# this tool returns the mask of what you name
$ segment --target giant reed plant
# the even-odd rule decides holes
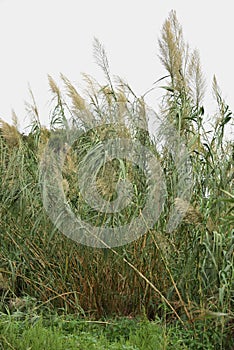
[[[219,111],[213,121],[212,133],[206,133],[206,116],[203,100],[205,84],[197,51],[191,52],[184,41],[181,27],[173,11],[164,24],[159,42],[161,60],[168,74],[164,89],[165,93],[160,108],[161,115],[174,125],[179,135],[183,136],[190,155],[193,180],[193,191],[190,205],[175,196],[174,179],[179,179],[172,156],[167,148],[159,147],[151,137],[147,119],[137,120],[137,115],[146,116],[146,106],[143,97],[137,97],[127,83],[118,78],[113,83],[105,50],[99,42],[95,41],[95,56],[106,77],[106,85],[102,86],[90,76],[84,75],[87,88],[83,97],[65,75],[60,75],[66,91],[62,91],[50,75],[49,83],[54,103],[49,131],[41,126],[38,112],[32,92],[32,103],[26,105],[32,121],[29,135],[20,135],[16,125],[10,126],[2,121],[0,139],[0,195],[1,273],[7,283],[2,284],[2,300],[6,308],[10,298],[27,294],[37,298],[39,308],[41,302],[73,312],[102,317],[109,314],[130,315],[145,313],[151,320],[157,314],[171,319],[175,317],[183,323],[186,318],[191,322],[213,316],[216,327],[222,326],[222,333],[233,315],[233,143],[225,140],[225,128],[231,123],[233,116],[222,96],[215,78],[213,88]],[[106,224],[112,227],[131,221],[133,217],[138,216],[144,205],[147,183],[143,172],[126,160],[114,160],[105,164],[96,175],[99,194],[106,200],[116,199],[115,186],[119,179],[128,179],[134,186],[133,202],[120,215],[99,213],[91,208],[82,197],[77,180],[77,170],[90,150],[109,138],[121,137],[137,140],[152,150],[163,168],[168,195],[163,213],[155,226],[139,239],[122,247],[101,249],[88,247],[74,242],[62,235],[51,223],[43,207],[39,177],[39,167],[43,152],[49,139],[60,147],[61,135],[66,143],[67,132],[71,124],[80,130],[80,136],[74,143],[66,155],[63,170],[63,188],[71,208],[84,219],[97,226]],[[179,227],[169,234],[166,229],[170,209],[173,205],[185,216]],[[118,127],[114,123],[121,120]]]

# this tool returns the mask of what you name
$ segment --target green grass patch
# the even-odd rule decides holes
[[[126,318],[112,319],[104,321],[88,321],[80,319],[78,316],[64,315],[54,315],[48,316],[37,315],[29,316],[19,312],[16,312],[11,315],[1,314],[0,321],[0,350],[10,350],[14,349],[21,350],[76,350],[80,349],[85,350],[116,350],[123,349],[127,350],[184,349],[204,350],[215,349],[222,349],[220,342],[219,330],[212,327],[212,322],[200,322],[192,326],[188,326],[186,330],[177,322],[170,325],[163,324],[160,320],[154,321],[132,319]],[[231,349],[231,339],[227,340],[224,349]]]

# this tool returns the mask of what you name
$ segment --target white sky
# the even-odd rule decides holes
[[[183,27],[185,40],[189,42],[191,48],[198,48],[207,82],[207,102],[208,112],[213,112],[215,104],[211,103],[211,85],[213,74],[215,73],[224,96],[234,112],[234,82],[233,5],[233,0],[214,1],[208,0],[187,1],[151,0],[140,1],[126,0],[109,1],[105,0],[87,0],[83,1],[75,0],[0,0],[0,117],[9,122],[11,121],[11,110],[14,109],[20,120],[21,129],[29,124],[30,120],[25,118],[24,100],[29,100],[28,85],[29,82],[36,98],[43,124],[48,124],[49,102],[51,97],[47,80],[47,74],[51,75],[57,80],[60,72],[66,75],[71,81],[80,86],[82,82],[81,72],[85,72],[94,76],[100,81],[103,75],[99,68],[94,62],[92,45],[94,36],[98,38],[104,45],[107,52],[112,73],[126,79],[134,91],[138,94],[142,94],[152,87],[154,82],[166,74],[157,56],[159,52],[157,44],[161,28],[171,9],[176,10],[178,18]],[[149,96],[147,101],[153,108],[157,109],[160,91],[154,91]]]

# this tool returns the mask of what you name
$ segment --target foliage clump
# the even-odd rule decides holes
[[[179,178],[170,149],[166,147],[159,148],[151,136],[146,112],[147,107],[142,96],[137,97],[128,84],[119,78],[113,83],[106,54],[102,45],[96,40],[94,45],[97,62],[104,72],[106,85],[102,86],[90,76],[84,75],[87,86],[86,99],[65,76],[60,75],[65,87],[65,96],[51,76],[48,77],[54,105],[51,115],[49,129],[43,128],[40,123],[39,114],[32,94],[32,103],[27,106],[32,121],[30,134],[24,136],[17,131],[16,117],[13,127],[1,120],[0,129],[0,222],[1,247],[0,258],[1,263],[0,272],[1,307],[5,311],[15,297],[22,298],[26,295],[33,297],[40,303],[63,310],[93,317],[112,315],[133,316],[144,313],[151,321],[158,315],[168,321],[176,319],[185,326],[187,319],[192,325],[198,320],[212,319],[214,327],[221,327],[223,338],[225,334],[225,328],[233,324],[233,242],[234,222],[233,209],[234,197],[233,193],[234,145],[225,139],[225,130],[233,121],[233,114],[223,98],[215,77],[213,83],[213,91],[218,108],[211,130],[207,131],[207,118],[203,100],[205,84],[197,49],[191,53],[184,41],[182,30],[175,13],[171,12],[164,24],[159,42],[160,58],[168,75],[159,81],[167,81],[163,87],[165,93],[160,108],[161,117],[173,124],[178,134],[183,138],[189,153],[193,177],[193,190],[190,203],[186,203],[176,196],[174,185]],[[76,176],[77,168],[89,151],[111,137],[122,137],[140,142],[153,151],[163,169],[168,193],[164,210],[155,226],[139,239],[122,247],[101,250],[76,244],[58,232],[50,221],[43,207],[39,178],[39,169],[48,140],[57,144],[58,152],[61,152],[61,134],[66,144],[69,127],[74,127],[80,131],[79,138],[65,154],[63,172],[63,189],[67,200],[75,212],[81,210],[81,217],[97,226],[104,223],[113,226],[131,221],[131,217],[138,216],[144,204],[147,183],[144,174],[126,160],[108,162],[97,174],[98,191],[103,198],[111,201],[115,199],[115,185],[119,178],[128,179],[134,186],[134,202],[120,215],[105,215],[91,209],[83,199],[80,193]],[[181,224],[169,234],[166,229],[170,211],[173,206],[183,217]]]

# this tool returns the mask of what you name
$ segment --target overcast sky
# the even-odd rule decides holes
[[[216,105],[211,103],[211,86],[213,74],[216,75],[224,96],[234,112],[234,55],[233,32],[233,0],[216,1],[204,0],[191,1],[147,0],[143,1],[125,0],[110,1],[104,0],[62,0],[0,0],[0,117],[9,122],[11,121],[11,110],[14,109],[19,118],[21,128],[29,124],[29,119],[25,119],[24,101],[29,100],[28,83],[30,83],[38,104],[43,124],[48,124],[48,118],[50,97],[47,77],[47,73],[58,79],[60,71],[64,74],[73,82],[80,86],[82,85],[81,73],[86,72],[101,81],[103,74],[94,62],[92,44],[95,36],[105,45],[112,73],[126,79],[134,91],[139,95],[151,88],[156,80],[163,76],[165,72],[157,56],[159,52],[157,42],[163,23],[172,9],[176,10],[178,18],[183,27],[185,39],[189,42],[191,48],[198,48],[207,82],[207,110],[210,114]],[[148,97],[147,101],[153,108],[157,109],[160,91],[154,91]]]

